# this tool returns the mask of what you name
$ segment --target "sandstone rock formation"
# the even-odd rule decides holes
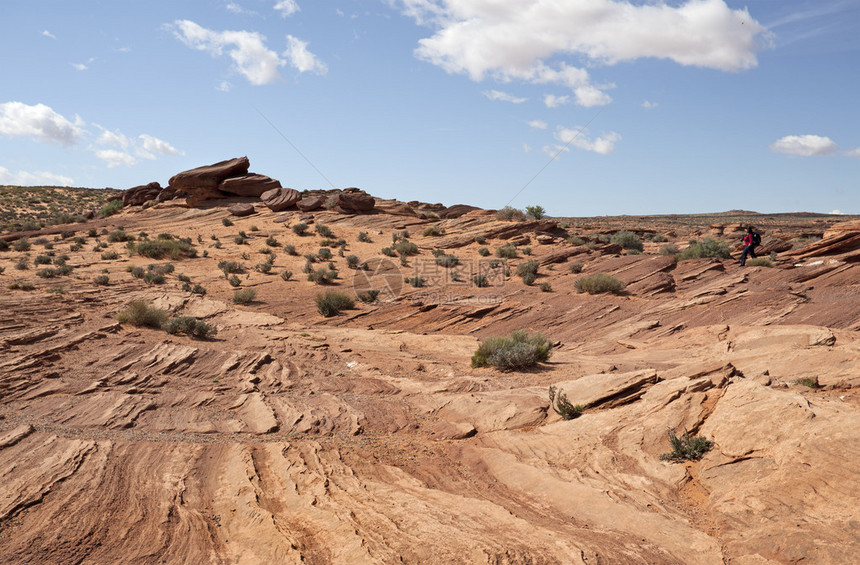
[[[279,212],[294,207],[301,198],[301,193],[296,190],[288,188],[276,188],[268,191],[261,194],[260,199],[269,209],[275,212]]]
[[[146,185],[137,186],[124,191],[121,196],[122,201],[124,206],[137,206],[141,205],[145,202],[156,199],[162,190],[161,185],[157,182],[151,182]]]
[[[254,205],[247,203],[238,203],[231,206],[227,209],[231,215],[241,217],[250,215],[254,213],[255,209]]]
[[[350,214],[361,213],[366,213],[372,211],[375,205],[375,201],[373,197],[361,190],[356,188],[349,188],[337,194],[336,210],[342,213]]]
[[[250,164],[247,156],[223,161],[210,165],[199,167],[178,173],[169,180],[169,187],[176,191],[184,191],[189,195],[185,198],[190,206],[195,206],[207,200],[226,198],[226,193],[219,190],[219,186],[226,178],[247,175]]]
[[[243,197],[259,197],[265,192],[281,188],[280,182],[267,176],[254,173],[250,173],[237,176],[232,176],[224,179],[218,186],[218,190],[233,195]]]
[[[322,208],[326,201],[326,197],[321,195],[317,196],[306,197],[300,200],[296,203],[297,208],[302,211],[305,212],[313,211]]]

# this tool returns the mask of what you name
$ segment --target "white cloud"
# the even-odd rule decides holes
[[[224,80],[226,81],[221,81],[219,85],[215,88],[218,90],[222,92],[228,92],[232,89],[232,84],[228,81]]]
[[[37,171],[33,173],[22,171],[13,173],[0,165],[0,184],[31,186],[41,186],[45,185],[52,186],[72,186],[74,182],[73,178],[42,171]]]
[[[265,36],[255,32],[245,31],[215,31],[204,28],[189,20],[178,20],[166,27],[189,48],[208,52],[214,57],[220,57],[226,52],[233,61],[235,70],[247,78],[250,83],[256,85],[270,84],[280,79],[278,68],[289,63],[301,72],[313,71],[323,75],[327,72],[326,66],[307,50],[307,43],[287,34],[287,49],[283,54],[288,60],[283,59],[275,52],[267,48]]]
[[[530,153],[533,149],[531,146],[526,143],[523,143],[522,146],[523,151],[526,153]]]
[[[240,14],[244,11],[242,7],[238,4],[234,2],[230,2],[225,6],[227,10],[233,13]]]
[[[850,157],[860,158],[860,148],[857,148],[852,150],[848,150],[844,152],[844,155]]]
[[[94,152],[96,157],[106,162],[108,168],[113,168],[121,165],[130,166],[136,165],[137,161],[133,156],[126,152],[110,149],[106,149],[104,150],[98,150]]]
[[[483,91],[484,95],[491,100],[503,101],[518,104],[526,101],[528,98],[517,97],[501,91],[495,90]]]
[[[845,215],[845,213],[837,209],[830,211],[829,214],[834,215]]]
[[[87,65],[86,65],[82,63],[71,63],[72,67],[79,71],[83,71],[88,69]]]
[[[49,31],[47,30],[43,30],[43,31],[41,34],[42,36],[50,38],[55,40],[57,39],[56,36]]]
[[[273,8],[281,13],[281,16],[285,18],[301,10],[300,9],[297,3],[293,0],[281,0],[275,4]]]
[[[528,122],[528,124],[531,128],[543,130],[547,129],[548,125],[547,123],[541,120],[533,120]]]
[[[649,110],[657,108],[659,104],[655,102],[647,101],[647,100],[643,102],[641,106],[646,109]]]
[[[76,116],[74,124],[45,104],[28,105],[20,102],[7,102],[0,105],[0,133],[12,136],[31,136],[46,141],[56,142],[66,146],[70,146],[76,143],[83,134],[83,121]]]
[[[277,68],[285,63],[277,54],[265,47],[265,37],[255,32],[241,31],[229,31],[217,32],[204,28],[189,20],[178,20],[170,27],[178,39],[193,49],[209,52],[213,57],[220,56],[226,50],[233,61],[237,71],[248,79],[251,84],[260,85],[271,83],[280,78]]]
[[[550,94],[544,96],[544,104],[549,108],[554,108],[568,103],[571,97],[567,96],[558,96]]]
[[[169,156],[181,156],[185,154],[184,152],[178,150],[167,142],[147,134],[142,134],[138,136],[143,142],[143,148],[145,151],[157,154]]]
[[[770,149],[775,152],[806,157],[828,155],[838,151],[838,146],[830,138],[814,135],[804,135],[796,136],[790,135],[782,138],[770,145]]]
[[[108,130],[97,124],[94,124],[97,128],[101,130],[101,133],[95,142],[101,145],[113,145],[118,146],[124,149],[127,149],[131,143],[130,139],[118,130],[112,131]]]
[[[580,149],[597,153],[603,155],[610,155],[614,150],[615,143],[622,138],[617,132],[610,132],[593,139],[589,136],[588,130],[579,128],[573,129],[564,128],[563,126],[558,126],[554,135],[555,139],[564,144],[565,147],[573,146]]]
[[[288,47],[282,54],[289,59],[291,65],[301,72],[305,72],[312,71],[322,75],[327,74],[327,67],[317,57],[307,50],[308,43],[300,40],[290,35],[286,36]]]
[[[614,64],[646,57],[668,59],[680,64],[730,71],[749,69],[757,65],[756,52],[769,37],[767,30],[744,9],[731,10],[724,0],[687,0],[677,5],[670,5],[664,1],[600,0],[558,2],[554,0],[399,0],[403,12],[421,25],[434,26],[435,34],[420,41],[415,55],[452,73],[465,74],[477,82],[489,77],[505,82],[516,79],[538,84],[554,83],[570,87],[577,103],[586,106],[604,105],[610,101],[602,86],[594,85],[587,71],[561,62],[550,66],[546,61],[569,57],[585,61],[589,66]]]

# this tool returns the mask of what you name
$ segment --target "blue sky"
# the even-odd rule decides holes
[[[63,1],[2,1],[0,9],[3,80],[0,84],[0,183],[126,188],[156,180],[164,185],[175,172],[246,154],[253,170],[297,189],[358,186],[380,197],[488,207],[542,205],[553,215],[692,213],[745,209],[763,212],[799,211],[860,213],[860,0],[645,1],[641,0],[407,0]]]

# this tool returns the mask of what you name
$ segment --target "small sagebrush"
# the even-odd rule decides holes
[[[481,367],[489,365],[505,370],[519,370],[529,368],[540,362],[548,360],[551,354],[552,344],[543,336],[539,333],[531,334],[523,330],[516,330],[508,336],[487,339],[481,343],[478,349],[473,355],[471,361],[473,367]]]
[[[660,459],[675,462],[681,462],[687,460],[699,460],[713,446],[713,442],[701,436],[690,436],[689,432],[685,430],[684,434],[679,438],[673,429],[667,427],[667,434],[672,451],[660,455]]]
[[[333,290],[329,290],[324,293],[317,294],[315,300],[319,313],[325,317],[331,317],[337,315],[342,309],[354,308],[354,300],[347,294],[341,291]]]
[[[619,293],[624,289],[625,284],[614,277],[610,275],[602,273],[598,273],[594,275],[584,277],[576,281],[575,288],[578,293],[598,294],[603,293]]]
[[[182,316],[171,319],[163,325],[163,329],[168,333],[173,335],[181,333],[197,338],[205,339],[216,334],[217,332],[216,328],[194,317],[188,316]]]
[[[619,245],[624,249],[641,251],[645,248],[640,238],[634,233],[626,230],[622,230],[617,232],[610,237],[610,242]]]
[[[497,211],[495,215],[496,219],[506,221],[523,221],[527,220],[527,216],[522,210],[514,208],[510,206],[505,206],[505,207]]]
[[[551,385],[549,388],[549,397],[550,405],[557,414],[561,415],[562,419],[569,420],[577,418],[581,415],[585,408],[583,405],[575,405],[569,402],[565,392]]]
[[[722,241],[709,238],[705,238],[700,241],[691,241],[689,247],[680,253],[676,258],[680,261],[697,258],[714,257],[727,259],[731,257],[730,249],[726,243]]]
[[[251,302],[256,298],[257,292],[254,288],[247,288],[245,289],[237,290],[234,294],[232,299],[234,304],[247,304]]]
[[[117,320],[121,323],[129,323],[136,326],[143,327],[150,327],[160,329],[167,320],[168,316],[166,311],[153,307],[151,304],[144,301],[132,301],[126,308],[117,315]]]
[[[507,244],[497,248],[495,253],[496,257],[508,259],[516,258],[518,255],[517,248],[511,244]]]
[[[130,248],[132,252],[142,256],[157,259],[168,257],[173,260],[178,260],[187,257],[196,257],[197,253],[190,241],[185,239],[177,240],[170,240],[159,239],[150,241],[143,241]]]

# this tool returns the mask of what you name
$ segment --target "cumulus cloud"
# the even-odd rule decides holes
[[[575,147],[582,150],[594,152],[603,155],[609,155],[614,151],[615,143],[621,139],[621,136],[615,132],[606,133],[601,136],[595,138],[591,138],[587,129],[576,128],[570,129],[562,126],[558,126],[554,135],[555,139],[565,145],[555,147]]]
[[[94,124],[97,128],[101,130],[101,133],[95,142],[101,145],[115,145],[124,149],[128,148],[131,143],[130,139],[118,130],[114,131],[111,131],[97,124]]]
[[[814,135],[790,135],[782,138],[770,145],[770,149],[775,152],[805,157],[826,155],[834,153],[838,150],[838,146],[830,138]]]
[[[528,122],[528,124],[531,128],[543,130],[547,129],[548,125],[547,123],[541,120],[533,120]]]
[[[44,31],[40,34],[43,36],[52,39],[56,40],[57,39],[56,36],[49,31],[47,30],[42,30]]]
[[[419,24],[435,27],[434,35],[420,40],[415,55],[452,73],[465,74],[477,82],[489,77],[506,82],[515,79],[538,84],[553,83],[571,87],[578,105],[604,105],[610,101],[603,86],[593,84],[587,71],[564,63],[546,64],[550,60],[572,57],[594,65],[609,65],[646,57],[672,60],[679,64],[729,71],[739,71],[757,66],[756,52],[769,38],[767,30],[744,9],[733,10],[722,0],[689,0],[672,6],[662,1],[600,0],[565,2],[545,0],[399,0],[403,12]]]
[[[83,71],[88,69],[87,65],[86,65],[82,63],[72,63],[71,66],[77,70],[79,71]]]
[[[147,134],[142,134],[138,136],[142,141],[142,146],[145,151],[152,153],[168,156],[181,156],[185,154],[184,152],[178,150],[169,143],[165,141]]]
[[[516,97],[510,94],[501,91],[495,90],[483,91],[484,96],[491,100],[510,102],[516,104],[526,102],[527,98],[520,97]]]
[[[282,0],[273,5],[275,10],[280,12],[281,16],[285,18],[301,10],[300,9],[297,3],[293,0]]]
[[[544,96],[544,104],[549,108],[554,108],[568,103],[571,97],[567,96],[558,96],[551,94],[549,94]]]
[[[522,143],[522,148],[525,153],[529,153],[533,150],[531,146],[526,143]]]
[[[845,215],[845,213],[837,209],[830,211],[829,214],[834,215]]]
[[[0,133],[11,136],[30,136],[44,141],[55,142],[67,146],[74,145],[83,134],[83,121],[76,115],[74,123],[44,104],[29,105],[15,101],[0,104]]]
[[[207,29],[189,20],[178,20],[167,26],[177,38],[190,48],[210,53],[214,57],[220,57],[226,52],[233,61],[235,70],[244,76],[251,84],[262,85],[274,82],[281,78],[277,69],[289,63],[301,72],[313,71],[323,75],[327,70],[326,66],[306,49],[307,43],[287,35],[287,50],[282,54],[288,59],[284,59],[275,52],[266,47],[266,37],[256,32],[244,31],[215,31]]]
[[[860,148],[856,148],[856,149],[845,151],[844,154],[849,157],[851,157],[860,158]]]
[[[94,153],[96,157],[106,162],[108,168],[113,168],[121,165],[132,166],[136,164],[137,160],[130,154],[126,152],[112,149],[106,149],[102,150],[96,150]]]
[[[216,89],[222,92],[228,92],[232,89],[232,84],[228,81],[225,80],[220,82]]]
[[[13,173],[0,165],[0,184],[28,186],[41,186],[45,185],[52,186],[71,186],[75,183],[72,178],[43,171],[37,171],[32,173],[23,171]]]
[[[658,107],[658,103],[647,100],[643,102],[641,106],[646,109],[649,110],[654,109]]]

